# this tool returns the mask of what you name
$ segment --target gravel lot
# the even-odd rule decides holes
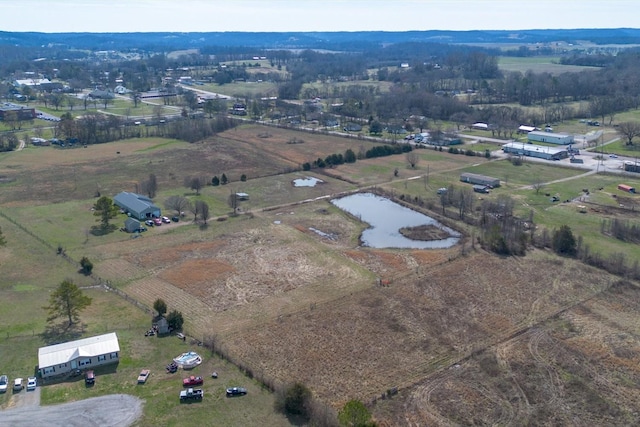
[[[138,398],[128,395],[121,394],[104,396],[63,404],[43,407],[38,405],[40,388],[33,392],[16,394],[12,398],[15,402],[15,407],[0,412],[0,426],[22,426],[37,427],[41,426],[54,427],[114,427],[129,426],[141,417],[143,402]]]

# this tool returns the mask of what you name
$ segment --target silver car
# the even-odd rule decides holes
[[[7,375],[1,375],[0,378],[0,393],[4,393],[7,391],[8,385],[8,379]]]

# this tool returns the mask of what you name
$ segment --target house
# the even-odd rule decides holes
[[[124,229],[125,227],[126,232],[131,233],[137,232],[141,227],[141,224],[139,220],[132,218],[127,218],[127,220],[125,220],[125,224]]]
[[[471,173],[462,173],[460,176],[460,180],[463,182],[469,183],[486,187],[495,188],[500,186],[500,180],[492,177]]]
[[[38,354],[38,370],[41,377],[44,378],[70,373],[77,369],[87,369],[108,364],[119,362],[119,355],[120,349],[116,332],[106,334],[40,348]]]
[[[114,203],[130,216],[136,219],[142,220],[161,217],[161,209],[155,205],[153,203],[151,199],[145,196],[134,193],[126,192],[121,192],[114,197]]]
[[[502,145],[503,152],[509,154],[513,154],[521,156],[527,156],[540,158],[548,160],[560,160],[569,157],[569,151],[565,148],[560,148],[530,144],[517,143],[513,142]]]
[[[568,145],[574,143],[574,136],[569,134],[565,134],[555,133],[544,131],[530,131],[527,135],[528,142],[540,142],[556,144],[561,145]]]

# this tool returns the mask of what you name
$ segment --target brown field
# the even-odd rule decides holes
[[[637,321],[640,293],[637,285],[574,261],[535,249],[522,258],[494,256],[466,243],[448,250],[378,250],[359,246],[359,235],[366,226],[318,197],[369,185],[385,185],[394,180],[392,170],[398,166],[402,178],[429,173],[443,173],[486,160],[423,150],[417,170],[408,169],[404,155],[360,161],[323,172],[328,184],[314,188],[294,189],[290,182],[301,173],[280,174],[322,156],[371,146],[371,142],[250,125],[237,128],[201,144],[144,140],[90,147],[65,158],[62,150],[49,150],[59,163],[37,156],[35,148],[6,157],[0,165],[0,174],[16,179],[0,192],[0,204],[20,213],[20,206],[49,205],[72,198],[90,206],[98,182],[103,194],[115,194],[156,172],[162,192],[179,193],[183,177],[193,173],[247,175],[252,215],[229,216],[199,228],[188,219],[150,231],[135,240],[123,233],[76,242],[72,252],[88,256],[95,264],[94,273],[149,307],[159,297],[185,315],[185,332],[205,342],[215,342],[216,349],[258,378],[277,385],[301,380],[319,400],[336,409],[354,397],[368,404],[380,425],[637,425],[640,421],[640,325]],[[229,193],[227,188],[206,188],[206,195]],[[28,228],[30,219],[16,215],[16,219]],[[0,260],[12,257],[0,250]],[[305,143],[287,144],[294,137]]]

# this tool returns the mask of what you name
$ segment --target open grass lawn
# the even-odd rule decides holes
[[[627,145],[627,138],[622,137],[617,140],[607,144],[601,148],[594,148],[594,150],[600,151],[601,149],[608,153],[616,154],[620,156],[630,157],[633,159],[638,159],[640,156],[640,142],[634,140],[632,145]]]
[[[536,56],[534,57],[498,57],[498,68],[504,72],[519,72],[523,74],[529,71],[536,73],[542,73],[559,74],[567,72],[579,72],[587,70],[591,70],[596,71],[600,69],[599,67],[594,67],[570,65],[566,65],[560,64],[560,57],[548,57]]]
[[[268,82],[258,82],[251,81],[247,82],[235,82],[223,84],[223,85],[207,83],[201,86],[196,87],[203,90],[228,96],[230,97],[243,99],[247,98],[266,97],[277,96],[278,88],[276,83]]]
[[[38,347],[43,346],[47,293],[68,276],[82,286],[93,286],[95,277],[107,281],[148,307],[158,297],[185,316],[186,344],[175,338],[143,337],[150,324],[149,314],[102,288],[86,288],[94,303],[82,314],[83,337],[113,331],[120,337],[122,359],[116,370],[99,369],[96,385],[89,389],[80,381],[45,386],[41,397],[46,405],[109,393],[130,393],[146,400],[141,426],[199,424],[291,426],[291,422],[273,410],[274,396],[261,388],[259,379],[278,385],[301,380],[331,412],[355,397],[370,405],[382,425],[472,423],[524,425],[545,418],[540,411],[563,414],[562,408],[572,407],[571,421],[594,425],[607,424],[588,403],[616,401],[617,414],[630,425],[638,424],[633,404],[639,376],[637,324],[630,321],[639,293],[635,284],[619,285],[620,278],[539,249],[519,258],[500,258],[466,244],[443,251],[379,249],[360,247],[359,236],[366,225],[331,205],[325,197],[372,185],[431,200],[438,210],[436,188],[460,184],[459,173],[466,171],[498,177],[504,184],[485,197],[512,196],[523,216],[533,209],[535,222],[550,229],[566,223],[595,251],[624,252],[628,258],[640,258],[637,248],[599,234],[600,221],[615,214],[635,222],[634,212],[616,210],[618,176],[586,175],[583,171],[530,162],[516,167],[509,162],[419,149],[420,162],[412,170],[404,154],[362,161],[330,169],[299,172],[300,164],[332,154],[372,147],[374,143],[340,137],[247,125],[196,144],[160,139],[137,139],[70,150],[36,147],[0,155],[0,225],[8,243],[0,251],[0,352],[7,374],[27,376],[34,371]],[[120,231],[99,237],[88,232],[96,222],[91,210],[97,192],[111,197],[123,190],[132,191],[153,172],[159,180],[158,205],[172,194],[208,201],[213,218],[206,227],[193,223],[189,212],[178,222],[153,228],[134,239]],[[196,349],[206,361],[192,373],[206,377],[204,402],[179,405],[180,374],[167,375],[163,367],[180,352]],[[224,173],[232,181],[224,186],[206,186],[198,196],[181,185],[186,176],[220,176]],[[94,264],[94,278],[79,275],[76,265],[55,254],[60,244],[75,261],[86,255]],[[562,200],[580,198],[582,188],[590,188],[587,214],[579,214],[572,203],[552,203],[544,193],[558,193]],[[232,216],[226,201],[231,192],[248,192],[249,200],[239,203],[242,215]],[[236,399],[224,398],[225,386],[247,386],[249,395]],[[220,360],[190,338],[214,343],[229,361]],[[292,180],[311,176],[324,181],[315,187],[293,187]],[[134,384],[139,371],[145,367],[153,371],[146,385]],[[395,386],[401,390],[393,399],[381,401],[379,396]],[[540,179],[548,183],[537,196],[529,186]],[[250,369],[252,380],[228,361]],[[0,406],[10,406],[10,394],[0,396]],[[214,369],[221,377],[215,381],[208,377]],[[588,360],[594,371],[580,369]],[[121,227],[123,214],[113,221]],[[606,372],[597,361],[606,360]],[[623,320],[612,322],[618,312]]]

